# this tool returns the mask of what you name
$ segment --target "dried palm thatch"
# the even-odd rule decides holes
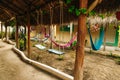
[[[51,15],[50,14],[50,7],[53,11],[53,16],[52,21],[54,24],[59,23],[60,23],[60,5],[59,1],[61,0],[0,0],[0,19],[2,22],[6,22],[8,20],[13,17],[16,17],[16,15],[18,19],[18,23],[21,24],[26,24],[27,20],[26,22],[27,15],[25,14],[30,13],[31,19],[31,24],[34,25],[38,24],[36,18],[37,20],[37,10],[39,13],[41,9],[44,12],[43,17],[43,24],[50,24]],[[98,5],[94,10],[98,12],[101,11],[103,13],[107,12],[109,11],[110,13],[120,9],[120,4],[119,6],[120,0],[102,0],[101,4]],[[71,0],[73,1],[69,4],[63,3],[63,14],[62,14],[64,19],[63,20],[64,23],[67,22],[74,20],[78,19],[76,18],[78,17],[74,14],[69,13],[68,10],[71,5],[76,5],[74,6],[78,8],[78,6],[79,0]],[[88,7],[93,1],[95,0],[89,0]],[[67,0],[62,0],[63,2]],[[40,16],[39,17],[40,19]]]

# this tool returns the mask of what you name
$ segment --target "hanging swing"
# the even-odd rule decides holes
[[[36,44],[35,47],[39,48],[38,49],[42,50],[46,49],[46,47],[40,44]],[[42,27],[42,18],[43,18],[42,14],[42,10],[40,10],[41,16],[41,22],[40,26]],[[39,23],[39,13],[38,11],[37,20],[38,25]],[[38,39],[38,41],[43,41],[43,39]]]
[[[31,37],[30,40],[33,41],[37,41],[38,43],[39,39],[39,35],[41,34],[38,34],[38,29],[39,31],[38,26],[36,26],[36,32],[35,36]],[[35,12],[37,13],[36,18],[37,25],[39,25],[39,15],[40,15],[38,10]]]
[[[60,55],[64,54],[64,52],[60,51],[60,48],[59,50],[51,49],[52,48],[48,49],[49,52],[54,53]],[[50,22],[52,26],[53,13],[51,5],[50,7]],[[51,47],[53,42],[54,44],[53,39],[52,35],[53,36],[52,34],[52,30],[50,30],[51,34],[50,35],[51,45]]]
[[[61,44],[56,42],[54,39],[52,39],[52,37],[50,39],[53,44],[60,48],[59,49],[62,48],[64,49],[64,48],[70,47],[71,45],[76,39],[77,38],[77,33],[73,37],[71,37],[70,41],[67,43],[66,44]],[[63,2],[60,1],[60,27],[63,27]],[[62,36],[62,39],[65,38]],[[59,36],[59,37],[61,37]],[[71,30],[72,31],[72,30]],[[70,32],[71,33],[71,32]],[[60,34],[59,34],[60,35]]]
[[[99,37],[95,42],[94,44],[90,30],[90,27],[88,27],[88,33],[90,37],[91,46],[93,50],[99,50],[102,44],[104,37],[104,28],[102,26],[100,29]]]

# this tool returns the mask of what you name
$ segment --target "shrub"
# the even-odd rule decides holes
[[[120,65],[120,58],[118,58],[116,59],[115,60],[118,65]]]
[[[5,32],[0,32],[0,38],[2,38],[2,36],[5,37]]]

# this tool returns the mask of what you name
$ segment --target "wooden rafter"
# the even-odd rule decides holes
[[[4,9],[8,10],[14,13],[16,15],[21,13],[16,12],[18,11],[10,7],[6,6],[5,5],[7,4],[0,3],[0,7]]]
[[[7,7],[12,9],[13,11],[13,9],[17,11],[18,13],[22,13],[23,11],[23,10],[12,2],[8,0],[9,1],[3,0],[2,1],[1,3],[5,5]],[[9,4],[11,5],[8,5]]]

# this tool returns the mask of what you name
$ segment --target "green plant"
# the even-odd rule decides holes
[[[63,60],[64,57],[61,53],[58,58],[58,60]]]
[[[89,16],[93,16],[97,13],[96,12],[92,10],[92,11],[88,13]]]
[[[115,59],[116,63],[120,65],[120,58],[116,58],[118,59]]]
[[[106,56],[113,57],[113,54],[110,50],[110,54],[109,54]]]
[[[67,4],[69,4],[73,1],[71,0],[64,0],[64,2]]]
[[[87,10],[88,9],[84,8],[79,9],[72,5],[68,10],[68,12],[75,14],[77,15],[75,16],[79,16],[81,14],[86,14],[87,12]]]
[[[105,18],[105,15],[101,14],[97,15],[103,19]]]
[[[24,50],[25,46],[24,48],[24,43],[25,43],[23,39],[20,39],[19,42],[20,50]]]
[[[75,14],[77,16],[79,16],[81,14],[87,14],[89,16],[92,16],[96,14],[94,10],[93,12],[93,10],[88,13],[87,13],[87,9],[85,8],[78,8],[74,5],[72,5],[68,8],[68,12]],[[69,6],[69,4],[73,3],[72,2],[72,0],[67,0],[63,1]]]
[[[5,37],[4,33],[5,34],[4,32],[0,32],[0,38]]]
[[[14,26],[16,25],[16,20],[11,20],[10,22],[9,20],[9,25],[13,27]]]
[[[15,28],[13,28],[11,35],[11,39],[15,39]]]
[[[23,30],[22,32],[21,30],[19,37],[19,45],[20,43],[19,47],[20,45],[20,50],[25,50],[26,46],[26,35]]]
[[[74,41],[72,44],[72,46],[76,46],[77,42],[78,41]]]

